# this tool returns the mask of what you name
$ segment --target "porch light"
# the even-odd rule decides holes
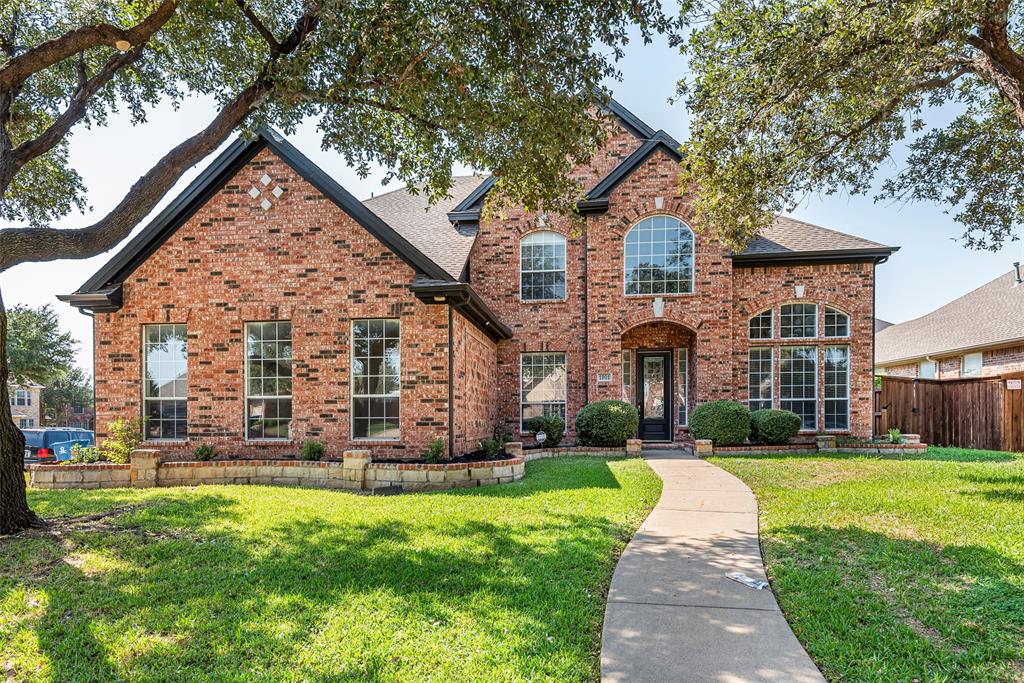
[[[446,301],[446,297],[442,296],[435,296],[434,295],[433,300],[438,303],[443,303]]]
[[[657,297],[653,300],[652,305],[654,317],[658,318],[662,318],[664,314],[664,307],[665,303],[663,297]]]

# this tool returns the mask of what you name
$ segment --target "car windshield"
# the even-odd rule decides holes
[[[26,430],[24,433],[26,440],[26,447],[35,448],[40,448],[44,447],[44,432],[30,430]]]

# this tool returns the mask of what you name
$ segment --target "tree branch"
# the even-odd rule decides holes
[[[256,15],[245,0],[235,0],[235,4],[238,6],[245,17],[257,32],[269,46],[272,55],[280,54],[281,46],[272,33]]]
[[[130,48],[144,43],[172,17],[177,7],[177,0],[163,0],[157,8],[142,21],[129,29],[125,29],[105,23],[78,28],[59,37],[39,44],[20,55],[12,57],[0,66],[0,92],[6,91],[22,82],[34,74],[85,50],[102,45],[118,48],[120,43],[127,42]]]

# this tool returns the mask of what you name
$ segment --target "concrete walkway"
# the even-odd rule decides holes
[[[825,681],[790,629],[770,589],[758,591],[724,577],[735,570],[757,579],[766,579],[758,541],[757,502],[751,490],[736,477],[683,451],[645,451],[643,456],[664,482],[662,498],[625,550],[615,570],[605,614],[601,659],[602,681],[639,683],[777,681],[817,683]]]

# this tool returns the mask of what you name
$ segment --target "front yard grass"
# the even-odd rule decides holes
[[[712,461],[740,477],[756,492],[759,504],[762,547],[774,591],[794,631],[830,681],[1024,681],[1024,458],[1018,455],[931,447],[925,455],[888,458],[802,456],[724,457]]]
[[[110,517],[59,524],[52,529],[0,540],[0,669],[12,680],[514,681],[519,680],[581,681],[598,678],[599,639],[607,586],[619,552],[660,496],[660,481],[643,461],[566,458],[527,464],[526,479],[512,484],[439,493],[367,498],[343,492],[271,487],[221,486],[181,489],[30,492],[33,507],[45,517],[84,516],[116,510]]]

